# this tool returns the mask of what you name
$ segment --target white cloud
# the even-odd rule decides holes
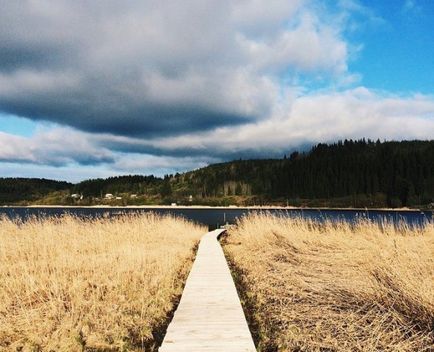
[[[152,173],[160,175],[186,171],[206,166],[210,163],[221,161],[220,159],[209,157],[191,157],[187,156],[183,157],[159,156],[147,154],[120,154],[111,167],[112,169],[122,173],[128,172],[129,173]]]
[[[7,162],[20,162],[44,165],[55,165],[59,166],[74,163],[86,165],[113,162],[113,153],[107,149],[96,145],[92,143],[92,136],[84,133],[72,130],[68,128],[51,128],[39,130],[31,137],[24,137],[6,133],[0,131],[0,161]]]
[[[348,52],[347,45],[340,37],[339,29],[331,25],[326,25],[321,22],[319,18],[310,12],[305,11],[300,16],[296,27],[289,29],[276,32],[269,40],[259,41],[254,38],[252,39],[243,38],[245,42],[243,43],[253,59],[253,63],[259,66],[260,69],[270,71],[283,71],[289,68],[302,71],[325,71],[331,74],[344,74],[347,70],[347,66]]]
[[[58,168],[64,172],[64,178],[76,181],[80,175],[86,175],[84,169],[88,170],[87,178],[113,175],[134,173],[163,175],[163,174],[189,170],[206,165],[210,162],[216,162],[220,160],[211,156],[201,156],[195,157],[183,156],[177,157],[153,155],[144,153],[124,153],[111,150],[102,143],[104,136],[83,132],[68,128],[46,127],[38,130],[33,136],[25,137],[8,133],[0,132],[0,163],[2,171],[2,176],[6,176],[9,170],[21,170],[12,164],[33,165],[39,170],[51,170],[49,174],[62,175],[61,171],[52,173],[53,168]],[[22,171],[25,171],[25,175],[33,175],[29,166],[23,166]],[[75,170],[72,175],[64,170]],[[118,138],[113,135],[109,138]]]
[[[348,138],[397,139],[434,139],[434,97],[419,95],[407,97],[393,96],[370,90],[364,87],[359,87],[341,92],[331,92],[302,96],[294,99],[291,104],[280,110],[276,109],[276,114],[269,119],[236,127],[223,127],[210,132],[190,134],[172,138],[162,138],[146,141],[128,138],[100,137],[102,142],[112,142],[132,148],[155,148],[158,152],[168,154],[181,152],[213,156],[235,155],[237,153],[248,153],[261,156],[273,153],[282,153],[289,149],[302,145]]]
[[[108,169],[102,166],[95,167],[89,166],[83,166],[79,167],[76,165],[56,166],[35,164],[21,164],[6,162],[1,162],[1,177],[15,177],[38,178],[47,178],[72,182],[79,182],[86,179],[93,178],[104,178],[112,176],[118,176],[121,172]]]

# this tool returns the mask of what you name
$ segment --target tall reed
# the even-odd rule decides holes
[[[362,220],[353,226],[345,222],[321,224],[299,218],[291,219],[264,214],[253,214],[241,219],[226,239],[225,250],[230,261],[244,301],[261,351],[434,351],[434,227],[432,223],[423,228],[411,228],[405,225],[384,224],[380,226],[371,222]]]
[[[114,218],[84,219],[68,216],[58,218],[34,219],[21,223],[4,218],[0,220],[0,350],[49,351],[116,350],[154,350],[156,336],[180,294],[194,256],[194,247],[206,229],[181,219],[148,214],[144,215],[126,215]]]

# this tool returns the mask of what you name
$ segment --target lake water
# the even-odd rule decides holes
[[[407,223],[411,226],[420,226],[428,222],[433,222],[433,211],[403,211],[369,210],[315,209],[263,209],[241,208],[190,208],[186,207],[138,208],[131,207],[125,208],[99,207],[95,208],[73,207],[64,208],[46,207],[4,207],[0,209],[0,217],[4,215],[10,218],[16,218],[24,220],[34,216],[38,217],[55,216],[60,216],[64,214],[71,214],[81,217],[89,217],[118,216],[127,213],[139,213],[152,212],[160,214],[170,214],[183,217],[193,221],[207,225],[211,229],[215,228],[227,223],[232,224],[239,218],[249,213],[256,212],[268,212],[276,215],[288,217],[301,217],[320,221],[329,220],[334,221],[338,220],[352,222],[362,218],[378,222],[386,221],[396,223],[403,221]]]

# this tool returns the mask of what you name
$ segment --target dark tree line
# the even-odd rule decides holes
[[[358,141],[349,140],[330,145],[320,144],[316,146],[306,155],[294,155],[284,162],[276,175],[271,192],[275,195],[282,195],[290,197],[311,198],[333,198],[360,195],[370,196],[381,194],[386,195],[386,206],[406,206],[416,204],[424,204],[432,202],[434,197],[434,141],[429,142],[413,141],[382,143],[362,140]]]
[[[75,185],[73,188],[74,193],[84,194],[86,196],[98,197],[103,196],[107,193],[115,194],[128,193],[144,193],[148,192],[150,187],[161,184],[161,178],[153,176],[128,175],[124,176],[110,177],[106,179],[92,179],[83,181]]]
[[[331,199],[346,198],[344,205],[355,205],[352,199],[365,206],[403,206],[428,204],[434,201],[434,141],[377,142],[362,139],[357,141],[347,140],[331,144],[318,144],[309,151],[304,153],[294,152],[288,157],[281,159],[257,160],[243,160],[213,165],[181,176],[181,182],[187,182],[195,193],[204,197],[218,197],[223,195],[226,181],[234,181],[238,185],[248,185],[246,195],[260,195],[270,200],[277,199]]]
[[[0,204],[20,202],[21,201],[30,201],[38,199],[52,192],[66,190],[73,186],[72,184],[67,182],[33,178],[0,178]]]

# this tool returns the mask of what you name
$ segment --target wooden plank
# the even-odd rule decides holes
[[[240,302],[233,280],[222,249],[217,238],[225,230],[215,230],[204,235],[201,240],[195,261],[186,283],[179,305],[169,326],[162,345],[158,351],[164,352],[203,351],[235,351],[251,352],[256,351]]]

